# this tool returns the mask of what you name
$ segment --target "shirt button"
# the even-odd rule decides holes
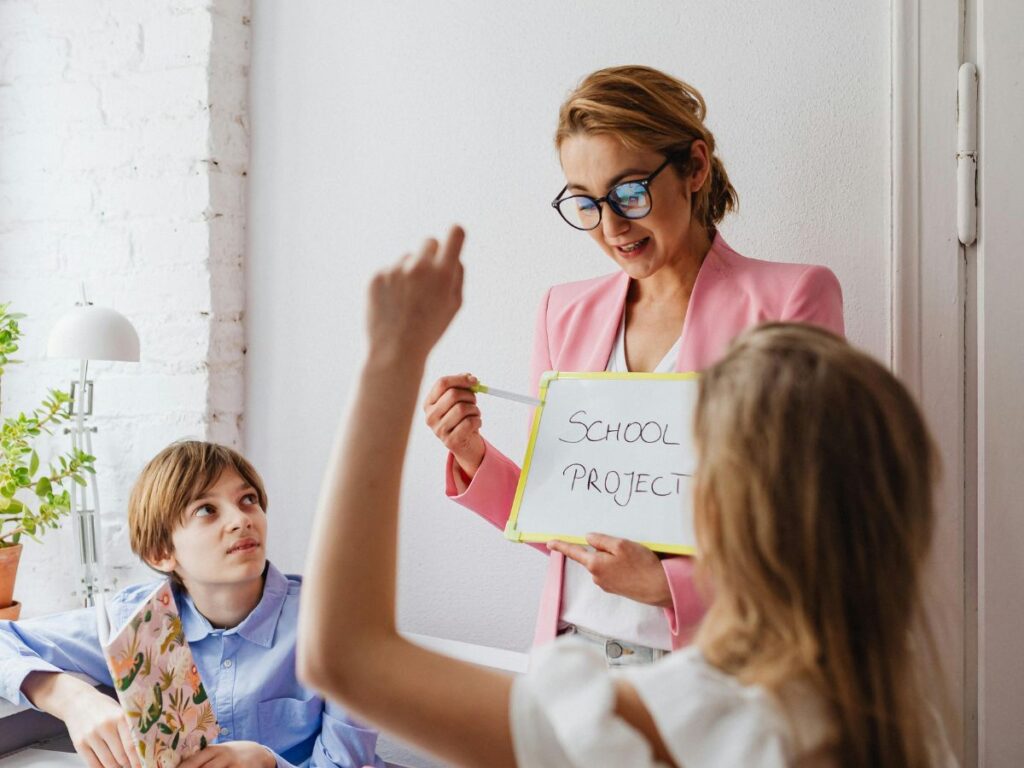
[[[619,659],[623,654],[623,649],[621,645],[614,641],[608,641],[606,645],[606,654],[609,659]]]
[[[226,728],[221,728],[221,732],[220,730],[221,735],[226,736],[230,736],[230,729]]]
[[[232,664],[232,659],[228,659],[223,662],[223,667],[226,669],[231,668]]]

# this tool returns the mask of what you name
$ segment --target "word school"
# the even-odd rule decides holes
[[[652,421],[641,422],[637,421],[610,423],[597,419],[590,421],[581,420],[586,416],[586,410],[578,410],[568,418],[569,424],[574,426],[572,438],[558,437],[560,442],[574,444],[584,442],[603,442],[614,441],[632,443],[660,444],[678,446],[680,442],[668,440],[668,425]]]

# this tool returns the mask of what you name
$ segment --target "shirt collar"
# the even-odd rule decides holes
[[[264,587],[260,601],[250,614],[240,623],[234,627],[222,630],[213,628],[210,622],[197,610],[189,594],[177,586],[175,592],[186,640],[190,643],[199,642],[215,632],[221,632],[225,635],[237,634],[248,641],[268,649],[272,644],[276,629],[288,592],[288,579],[268,560],[265,574]]]

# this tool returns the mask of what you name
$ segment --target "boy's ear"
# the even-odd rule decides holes
[[[172,553],[168,553],[159,558],[146,558],[146,561],[149,566],[157,570],[165,573],[169,575],[176,569],[177,565],[176,559]]]

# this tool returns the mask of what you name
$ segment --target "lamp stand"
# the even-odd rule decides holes
[[[75,537],[78,544],[82,589],[80,593],[84,606],[94,606],[97,594],[103,593],[101,565],[100,512],[97,481],[93,473],[83,473],[84,485],[75,482],[71,487],[72,514]],[[80,374],[78,382],[72,382],[70,407],[74,426],[64,428],[64,434],[69,434],[73,451],[82,451],[92,456],[92,434],[96,432],[96,427],[87,425],[87,417],[93,414],[93,382],[87,378],[89,360],[83,359],[80,363]]]

